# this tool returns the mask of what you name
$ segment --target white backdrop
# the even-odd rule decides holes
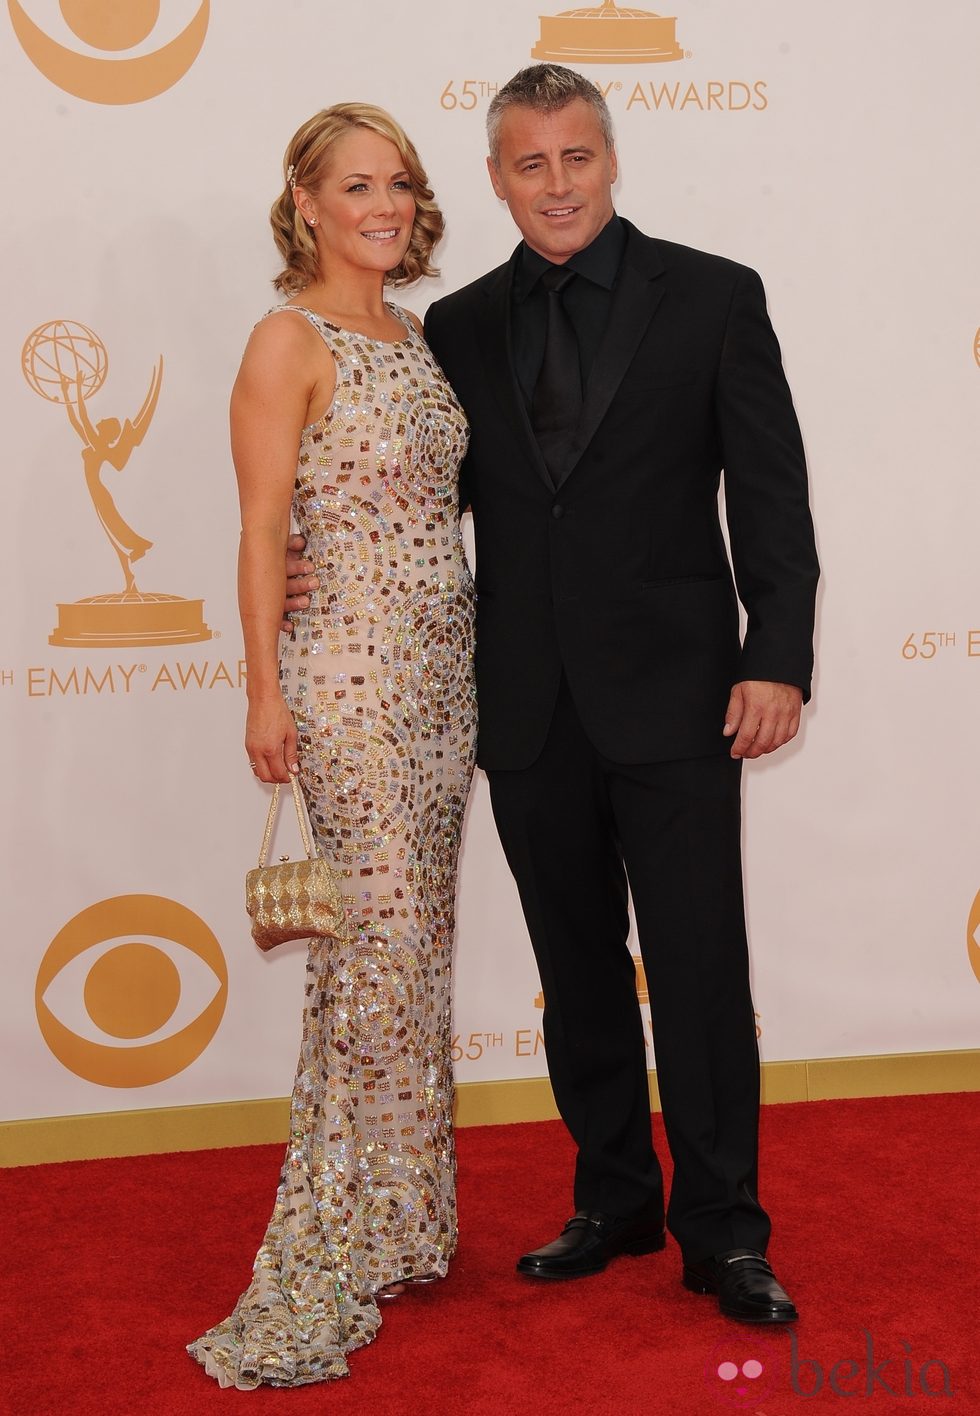
[[[227,443],[227,397],[250,325],[271,303],[275,255],[267,222],[287,138],[319,106],[357,98],[389,107],[416,140],[448,219],[441,277],[401,297],[416,310],[507,257],[516,233],[486,181],[483,124],[489,93],[531,58],[541,21],[533,0],[352,6],[163,0],[132,0],[125,29],[111,30],[109,0],[12,0],[0,8],[0,112],[7,139],[2,243],[4,492],[0,690],[5,748],[2,1115],[11,1119],[282,1095],[290,1088],[300,1032],[302,946],[262,958],[249,941],[240,882],[257,849],[266,799],[243,763],[240,635],[234,599],[237,505]],[[744,260],[762,272],[807,442],[822,563],[816,692],[799,742],[746,772],[746,866],[756,1005],[765,1060],[970,1048],[980,1045],[980,831],[978,801],[980,285],[977,277],[980,8],[971,0],[936,0],[924,26],[919,3],[788,5],[782,0],[683,0],[673,11],[680,58],[579,64],[608,93],[622,162],[617,207],[648,232]],[[456,1006],[461,1081],[544,1075],[536,972],[479,778],[469,808],[461,873]],[[134,610],[127,643],[50,644],[69,621],[91,636],[118,608],[123,576],[86,490],[82,435],[70,423],[55,365],[81,372],[90,422],[135,420],[162,357],[160,395],[121,469],[102,468],[114,505],[153,546],[136,568],[139,591],[185,597],[158,610],[167,633],[191,625],[212,638],[147,644],[148,610]],[[107,611],[72,604],[100,594],[118,602]]]

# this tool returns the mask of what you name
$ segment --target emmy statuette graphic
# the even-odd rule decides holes
[[[82,443],[81,454],[85,481],[96,514],[122,569],[123,589],[58,606],[58,623],[48,639],[52,645],[88,648],[166,645],[205,641],[213,637],[203,618],[203,601],[139,590],[133,565],[144,557],[154,543],[134,530],[123,517],[101,475],[106,464],[121,473],[145,438],[157,406],[162,382],[163,356],[154,367],[143,404],[134,419],[103,418],[93,423],[87,403],[104,385],[108,369],[108,355],[102,340],[89,328],[74,321],[56,321],[37,327],[26,340],[22,355],[22,370],[30,387],[45,400],[63,405],[70,424]]]
[[[629,6],[617,6],[613,0],[603,0],[597,5],[567,10],[553,16],[540,16],[540,38],[531,52],[533,59],[557,61],[564,64],[672,62],[684,58],[684,53],[675,36],[676,18]]]

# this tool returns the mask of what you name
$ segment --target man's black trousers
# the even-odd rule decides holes
[[[543,1027],[550,1076],[560,1113],[578,1147],[574,1189],[575,1207],[627,1217],[663,1197],[663,1177],[652,1146],[644,1039],[628,936],[627,881],[633,897],[640,951],[649,988],[658,1084],[674,1174],[666,1222],[689,1262],[741,1246],[766,1251],[770,1224],[757,1199],[759,1066],[745,932],[740,850],[740,766],[724,750],[710,757],[636,765],[615,763],[596,752],[581,726],[567,684],[563,681],[545,747],[530,768],[488,772],[495,823],[517,884],[546,1000]]]

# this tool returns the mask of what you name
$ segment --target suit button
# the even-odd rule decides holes
[[[557,520],[562,518],[564,514],[564,509],[562,505],[557,503],[552,506],[552,517]]]

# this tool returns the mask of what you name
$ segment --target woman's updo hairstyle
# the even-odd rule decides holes
[[[294,201],[294,187],[301,187],[314,194],[323,178],[335,142],[353,128],[369,129],[396,145],[410,179],[416,210],[409,246],[401,263],[385,275],[385,283],[395,287],[408,285],[423,277],[439,273],[430,258],[444,230],[444,221],[415,148],[400,125],[384,110],[362,103],[340,103],[317,113],[296,132],[283,156],[284,189],[269,213],[275,241],[285,265],[273,284],[284,295],[292,295],[318,280],[321,274],[315,238]]]

